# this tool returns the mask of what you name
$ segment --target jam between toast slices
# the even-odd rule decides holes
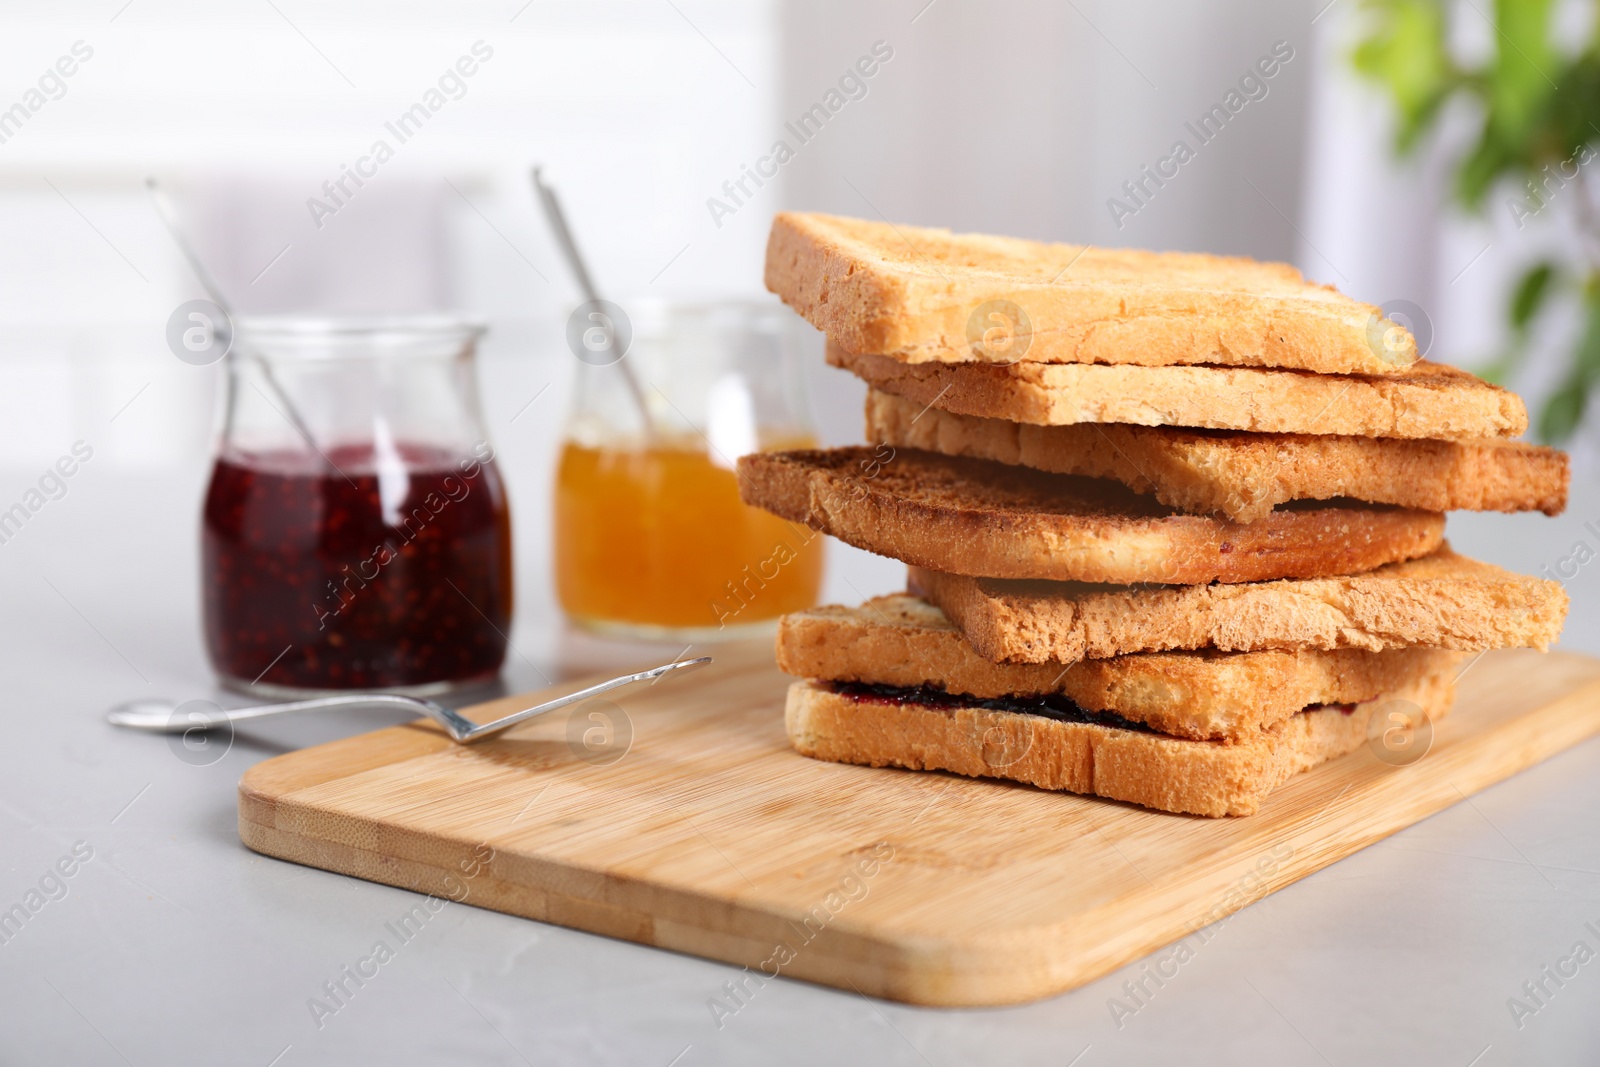
[[[1159,734],[1147,724],[1131,720],[1113,712],[1088,710],[1060,694],[1019,695],[996,698],[979,698],[927,686],[909,688],[858,682],[824,682],[820,683],[833,692],[856,702],[904,706],[911,705],[941,709],[974,708],[1040,716],[1062,722],[1093,725],[1148,734]],[[1301,713],[1337,708],[1344,715],[1353,714],[1356,703],[1318,704],[1307,706]]]

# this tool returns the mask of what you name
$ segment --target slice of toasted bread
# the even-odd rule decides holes
[[[1126,584],[1144,582],[1181,585],[1356,573],[1432,551],[1442,540],[1443,518],[1440,514],[1378,506],[1287,507],[1247,526],[1211,517],[1180,515],[1111,481],[1052,474],[987,461],[900,449],[887,462],[869,447],[750,454],[737,461],[743,500],[878,554],[947,573]]]
[[[907,362],[1013,361],[1158,365],[1215,364],[1296,368],[1325,373],[1395,373],[1417,358],[1414,337],[1376,308],[1306,280],[1291,266],[1236,257],[1073,246],[810,214],[779,213],[769,234],[765,284],[811,323],[857,352],[888,353]]]
[[[980,656],[939,609],[914,596],[898,595],[876,598],[859,607],[827,606],[783,616],[776,640],[778,669],[795,676],[902,689],[928,689],[980,699],[1057,695],[1084,709],[1111,713],[1169,735],[1191,739],[1245,741],[1313,704],[1360,704],[1457,659],[1462,654],[1425,647],[1378,652],[1350,649],[1334,651],[1162,652],[1059,664],[996,664]]]
[[[868,441],[999,461],[1057,473],[1112,478],[1175,509],[1192,514],[1221,514],[1239,523],[1263,519],[1276,505],[1293,500],[1344,498],[1434,511],[1467,510],[1508,512],[1538,510],[1553,516],[1565,509],[1569,482],[1568,456],[1559,450],[1498,438],[1453,441],[1300,434],[1273,434],[1093,423],[1064,426],[1042,426],[951,413],[872,388],[865,403]]]
[[[958,413],[1042,425],[1118,423],[1146,426],[1176,426],[1260,432],[1441,439],[1516,436],[1528,428],[1522,399],[1467,372],[1438,364],[1418,362],[1403,376],[1311,374],[1303,371],[1211,366],[1159,367],[1019,363],[1006,366],[970,364],[907,364],[885,356],[854,353],[831,342],[826,347],[827,362],[852,372],[875,387],[919,404]]]
[[[1390,649],[1422,645],[1472,652],[1509,647],[1546,648],[1559,637],[1569,598],[1558,582],[1519,575],[1457,555],[1446,546],[1431,555],[1357,575],[1244,584],[1122,589],[1063,583],[1002,581],[958,576],[913,567],[908,586],[942,609],[982,656],[998,662],[1040,664],[1172,649]]]
[[[1095,795],[1171,812],[1211,816],[1254,814],[1269,792],[1293,774],[1363,747],[1375,716],[1382,723],[1398,710],[1412,723],[1436,722],[1448,713],[1453,698],[1452,667],[1426,675],[1361,705],[1308,709],[1242,743],[1188,740],[1145,731],[948,702],[921,703],[870,693],[857,694],[815,681],[797,681],[789,687],[785,717],[787,734],[795,750],[812,758],[871,766],[948,771],[967,776],[1008,779],[1047,789]]]

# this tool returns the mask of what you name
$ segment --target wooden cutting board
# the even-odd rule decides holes
[[[400,726],[272,758],[250,769],[240,782],[240,834],[246,846],[268,855],[526,917],[746,966],[746,989],[775,973],[924,1005],[993,1005],[1038,999],[1088,982],[1600,731],[1600,660],[1565,654],[1493,652],[1469,667],[1454,714],[1436,726],[1429,752],[1410,766],[1393,767],[1365,749],[1290,780],[1253,817],[1211,820],[957,776],[830,764],[803,758],[787,747],[782,724],[785,687],[766,642],[718,650],[715,664],[687,677],[621,691],[615,703],[561,712],[475,746],[456,746],[429,723]],[[465,713],[479,720],[504,714],[551,693],[502,700]]]

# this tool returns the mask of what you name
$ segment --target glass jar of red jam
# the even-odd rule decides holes
[[[431,693],[485,682],[497,675],[505,655],[513,608],[510,526],[505,490],[478,406],[474,356],[481,327],[446,319],[335,320],[274,318],[239,321],[228,357],[221,431],[201,524],[204,631],[212,664],[227,685],[274,696],[352,689]]]

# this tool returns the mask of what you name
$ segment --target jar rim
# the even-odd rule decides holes
[[[651,296],[638,297],[621,303],[626,310],[635,307],[652,312],[679,315],[710,314],[731,312],[750,313],[779,313],[787,307],[781,300],[770,294],[751,294],[720,297],[679,298]]]
[[[378,339],[436,341],[447,339],[474,340],[487,333],[487,325],[478,321],[440,314],[396,315],[291,315],[241,316],[235,323],[237,333],[256,339],[346,341],[370,341]]]
[[[645,297],[622,302],[620,306],[630,315],[636,334],[652,335],[662,333],[695,320],[712,320],[729,316],[750,324],[773,325],[783,323],[792,312],[778,298],[767,295],[740,296],[687,299],[659,297]]]

